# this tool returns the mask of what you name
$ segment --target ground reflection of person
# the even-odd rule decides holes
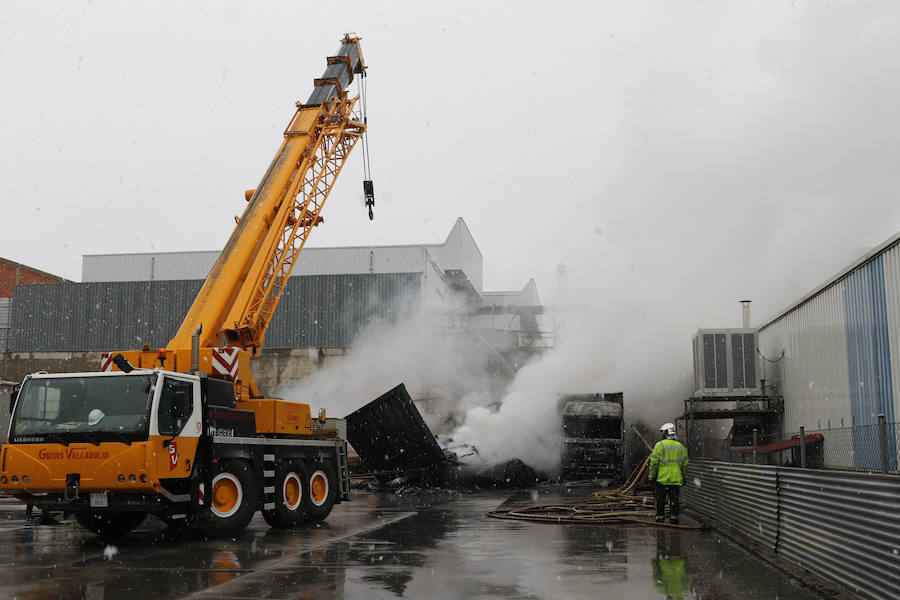
[[[681,551],[681,538],[682,532],[658,530],[656,556],[651,562],[655,589],[668,600],[683,600],[687,598],[692,598],[692,579],[687,562]]]

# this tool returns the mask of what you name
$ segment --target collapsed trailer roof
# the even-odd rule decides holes
[[[564,417],[575,417],[579,416],[599,418],[622,419],[623,415],[623,407],[615,402],[592,401],[585,402],[577,401],[571,401],[566,403],[563,414]]]
[[[373,472],[400,471],[424,467],[443,461],[445,456],[405,389],[405,384],[401,384],[347,416],[347,439],[360,457],[365,470]]]

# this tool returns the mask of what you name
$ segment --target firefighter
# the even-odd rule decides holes
[[[656,522],[661,523],[665,521],[665,508],[668,500],[669,507],[670,523],[678,524],[678,517],[680,488],[685,481],[688,462],[687,450],[676,438],[676,426],[672,423],[665,423],[659,428],[663,439],[656,443],[650,458],[649,474],[648,478],[654,485],[656,508]]]

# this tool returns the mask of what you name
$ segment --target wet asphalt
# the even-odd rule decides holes
[[[206,539],[201,532],[190,531],[174,536],[156,519],[148,519],[137,531],[114,545],[104,544],[69,520],[57,525],[28,525],[24,520],[24,507],[11,498],[0,498],[0,598],[39,599],[139,600],[145,598],[283,598],[327,600],[337,598],[370,600],[378,598],[604,598],[641,599],[682,598],[716,600],[759,598],[801,600],[819,598],[814,588],[804,586],[714,531],[674,531],[646,527],[566,526],[494,520],[484,516],[487,511],[546,502],[557,492],[545,490],[512,494],[440,492],[405,494],[354,492],[353,501],[337,506],[326,523],[290,531],[271,530],[258,514],[244,534],[234,539]]]

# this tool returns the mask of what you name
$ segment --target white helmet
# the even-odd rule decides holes
[[[663,424],[659,429],[660,431],[665,433],[668,437],[674,437],[676,434],[676,428],[674,424],[670,422]]]
[[[91,426],[98,424],[105,416],[105,413],[101,410],[96,408],[91,410],[88,416],[88,425]]]

